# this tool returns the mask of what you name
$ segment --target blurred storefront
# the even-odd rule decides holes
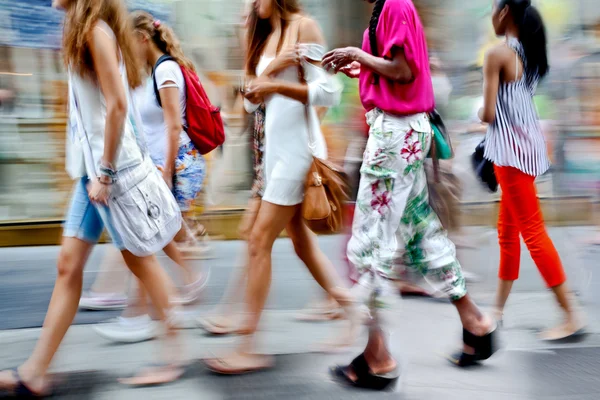
[[[65,73],[59,49],[61,36],[61,12],[50,8],[51,0],[0,0],[0,221],[62,218],[71,185],[63,169],[64,157],[66,94]],[[598,189],[600,165],[600,57],[595,54],[600,16],[597,0],[536,0],[548,24],[551,47],[552,74],[540,88],[536,101],[545,126],[555,163],[552,173],[540,182],[544,195],[589,194]],[[146,9],[160,19],[173,25],[181,38],[186,52],[196,62],[212,99],[222,107],[227,121],[227,143],[210,157],[211,170],[203,202],[212,208],[240,208],[246,203],[251,180],[250,139],[245,116],[235,89],[241,83],[243,63],[240,47],[241,15],[245,0],[127,0],[130,9]],[[454,164],[466,186],[464,201],[487,201],[495,198],[480,189],[470,173],[468,157],[481,134],[472,134],[475,113],[481,98],[481,63],[483,51],[496,41],[490,26],[491,0],[414,0],[425,24],[432,54],[438,58],[452,85],[451,99],[445,116],[456,138],[457,156]],[[363,0],[303,0],[306,10],[318,20],[331,47],[360,44],[370,16],[369,6]],[[344,79],[345,90],[342,105],[330,110],[324,123],[331,156],[338,159],[344,156],[346,146],[353,138],[364,134],[363,111],[358,101],[356,82]]]

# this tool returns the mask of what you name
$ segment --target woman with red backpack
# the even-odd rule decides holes
[[[181,211],[184,215],[190,211],[193,202],[202,188],[206,169],[203,155],[210,148],[216,147],[205,141],[192,141],[191,125],[198,123],[198,116],[202,117],[202,110],[193,109],[195,115],[188,118],[187,111],[198,104],[193,96],[197,94],[205,95],[196,75],[192,62],[184,56],[176,36],[170,28],[146,12],[136,11],[130,17],[135,34],[137,54],[151,76],[137,94],[137,102],[151,158],[172,191]],[[156,324],[148,315],[144,293],[140,292],[130,303],[122,316],[113,322],[99,325],[95,329],[101,336],[116,342],[137,342],[151,339],[156,336]],[[180,236],[187,237],[183,246],[173,241],[163,250],[172,260],[184,269],[184,286],[172,301],[179,305],[187,305],[197,300],[208,280],[208,273],[197,273],[186,264],[183,251],[196,240],[185,222]],[[177,312],[177,327],[182,328],[196,326],[183,312]],[[202,138],[212,138],[209,133]],[[205,104],[210,107],[207,97]],[[190,90],[195,91],[188,97]]]

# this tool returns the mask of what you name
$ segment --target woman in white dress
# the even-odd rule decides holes
[[[295,251],[317,281],[345,310],[351,324],[346,340],[336,340],[337,344],[346,344],[354,338],[359,322],[359,314],[349,291],[337,286],[339,279],[332,264],[318,247],[315,236],[304,223],[301,213],[305,179],[314,156],[309,145],[309,128],[314,138],[314,155],[326,159],[327,152],[315,107],[333,105],[340,101],[341,89],[333,78],[320,67],[320,61],[325,52],[322,34],[316,22],[302,13],[298,0],[256,0],[249,20],[246,73],[253,78],[246,91],[246,110],[252,112],[263,102],[266,107],[265,130],[265,157],[264,164],[265,186],[260,208],[249,239],[249,261],[247,295],[248,318],[240,332],[250,336],[256,331],[269,289],[271,277],[271,253],[274,242],[284,229],[293,241]],[[251,337],[233,353],[223,358],[207,360],[208,367],[217,373],[230,374],[250,372],[270,367],[274,363],[270,357],[254,354]],[[300,82],[299,65],[303,68],[306,82]]]

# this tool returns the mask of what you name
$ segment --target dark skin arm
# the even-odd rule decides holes
[[[498,46],[493,48],[486,54],[483,67],[484,83],[483,93],[484,95],[484,105],[482,109],[480,109],[478,115],[482,122],[487,123],[491,123],[495,120],[497,96],[500,80],[500,76],[503,66],[503,61],[505,57],[505,46]]]
[[[382,77],[400,83],[409,83],[414,79],[414,75],[406,59],[403,48],[394,47],[391,52],[391,57],[376,57],[356,47],[345,47],[347,48],[336,49],[326,54],[322,62],[323,67],[336,73],[340,71],[353,78],[359,75],[355,72],[359,68],[365,68],[370,70]],[[353,71],[350,75],[346,71]]]

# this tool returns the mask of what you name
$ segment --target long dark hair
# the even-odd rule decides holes
[[[265,48],[267,41],[273,30],[269,19],[260,19],[255,8],[253,7],[248,19],[246,73],[249,75],[254,75],[260,58]],[[299,0],[274,0],[274,4],[281,18],[282,30],[277,51],[281,49],[288,24],[286,17],[290,14],[300,13],[302,10]]]
[[[379,57],[377,40],[377,36],[376,34],[380,16],[384,6],[387,0],[376,0],[376,1],[371,17],[369,27],[369,41],[371,50],[371,54],[376,57]],[[376,74],[374,74],[373,83],[379,83],[379,76]]]
[[[519,41],[522,43],[526,59],[525,68],[527,73],[533,74],[537,73],[541,79],[548,73],[549,69],[547,54],[547,43],[545,27],[543,20],[539,12],[535,7],[531,5],[531,0],[499,0],[498,8],[501,10],[507,5],[519,30]]]

